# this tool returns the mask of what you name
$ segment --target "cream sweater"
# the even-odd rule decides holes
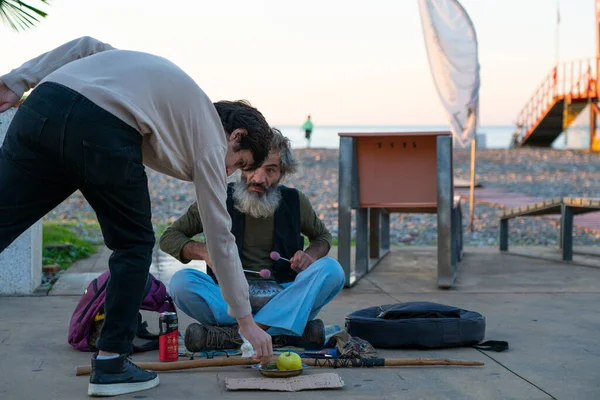
[[[212,102],[194,80],[173,63],[161,57],[145,53],[115,49],[111,46],[89,37],[84,37],[72,41],[33,59],[0,78],[2,82],[19,96],[45,81],[56,82],[77,91],[139,131],[143,138],[142,148],[144,164],[157,171],[194,184],[198,201],[198,208],[204,225],[208,249],[223,296],[229,307],[231,317],[240,318],[251,314],[247,284],[231,229],[231,220],[226,207],[226,192],[227,180],[225,162],[227,139],[220,119]]]

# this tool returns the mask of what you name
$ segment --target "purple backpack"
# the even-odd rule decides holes
[[[81,298],[72,315],[69,327],[68,343],[80,351],[96,351],[95,342],[99,335],[103,320],[106,288],[110,275],[110,271],[106,271],[97,278],[91,281]],[[177,312],[165,285],[151,274],[149,274],[144,297],[140,309],[161,313],[166,311]],[[134,346],[134,352],[158,349],[158,336],[150,334],[147,330],[147,323],[141,321],[141,314],[138,314],[138,327],[136,336],[153,341],[141,346]]]

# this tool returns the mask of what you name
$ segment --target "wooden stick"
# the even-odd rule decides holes
[[[388,359],[377,358],[375,359],[345,359],[323,358],[303,358],[302,362],[308,366],[330,368],[374,367],[383,366],[421,366],[444,365],[469,366],[483,366],[484,362],[444,359],[422,358]],[[136,365],[143,369],[155,371],[166,371],[216,367],[252,365],[260,363],[259,361],[249,358],[243,358],[239,357],[233,358],[221,357],[223,358],[203,359],[167,362],[135,362]],[[91,374],[91,367],[90,365],[76,367],[76,376],[87,375]]]
[[[422,366],[445,365],[468,366],[480,366],[485,364],[483,362],[473,361],[454,360],[445,358],[444,359],[428,358],[415,358],[385,359],[381,358],[369,359],[344,359],[326,358],[322,359],[318,358],[313,358],[309,359],[302,359],[304,364],[315,367],[343,368],[370,367],[397,366]]]
[[[249,358],[243,358],[239,357],[233,358],[224,357],[220,358],[187,360],[183,361],[161,362],[133,362],[142,369],[157,371],[184,370],[186,369],[203,368],[248,365],[258,364],[260,361]],[[87,365],[85,366],[78,366],[76,369],[76,376],[91,374],[91,366]]]

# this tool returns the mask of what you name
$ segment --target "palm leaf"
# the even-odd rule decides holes
[[[45,12],[20,0],[0,0],[0,19],[9,25],[13,30],[18,31],[27,29],[32,27],[43,18],[47,16]],[[49,0],[36,0],[45,4],[49,4]]]

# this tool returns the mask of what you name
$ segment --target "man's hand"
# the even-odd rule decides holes
[[[300,272],[308,268],[315,260],[309,255],[302,250],[296,252],[292,258],[290,259],[291,263],[291,268],[297,272]]]
[[[265,365],[270,362],[273,355],[271,336],[258,326],[251,315],[237,320],[241,333],[253,347],[256,353],[254,358],[260,360],[261,365]]]
[[[19,97],[10,89],[2,82],[0,80],[0,113],[5,112],[13,106],[19,101]]]
[[[188,243],[182,248],[181,253],[181,258],[187,260],[204,260],[209,268],[213,269],[211,260],[208,251],[206,244],[198,242],[193,241]]]
[[[206,252],[203,256],[202,260],[204,260],[208,267],[214,272],[214,271],[213,267],[212,262],[208,253],[208,251],[206,251]]]

